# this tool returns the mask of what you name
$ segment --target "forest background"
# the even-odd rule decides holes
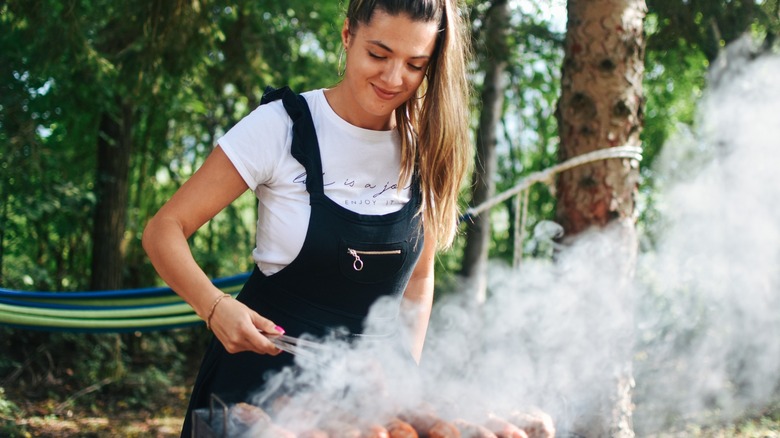
[[[0,3],[0,286],[6,289],[50,292],[123,289],[162,285],[141,249],[140,238],[145,222],[200,164],[212,148],[216,138],[258,104],[265,85],[288,85],[297,90],[331,86],[337,82],[338,37],[344,6],[339,2],[312,2],[307,0],[235,2],[10,1]],[[95,334],[33,331],[0,326],[0,435],[66,435],[71,428],[96,434],[119,425],[93,419],[127,417],[121,435],[176,433],[180,409],[208,334],[203,326],[163,331]],[[644,29],[646,39],[641,177],[637,197],[637,223],[642,245],[653,247],[652,225],[657,219],[657,193],[653,163],[667,140],[683,127],[694,130],[697,104],[706,90],[713,64],[729,45],[745,35],[758,42],[756,50],[773,51],[780,24],[778,0],[648,0]],[[507,48],[500,116],[496,132],[497,167],[491,176],[497,193],[507,189],[529,174],[558,163],[560,137],[557,116],[566,29],[559,12],[567,6],[561,2],[469,0],[467,4],[477,54],[473,68],[475,133],[482,108],[483,80],[495,54],[487,39],[493,26],[503,26]],[[218,278],[250,271],[256,204],[249,192],[190,239],[194,254],[210,277]],[[511,262],[515,254],[512,202],[505,202],[490,212],[489,258]],[[464,271],[465,238],[458,238],[453,249],[439,255],[437,266],[437,296],[447,295]],[[555,219],[556,197],[547,186],[529,191],[527,218],[528,227]],[[552,258],[551,249],[539,247],[529,232],[519,246],[524,258]],[[771,408],[755,420],[777,432]],[[487,19],[500,6],[510,13],[506,22]],[[471,204],[471,192],[465,188],[462,204]]]

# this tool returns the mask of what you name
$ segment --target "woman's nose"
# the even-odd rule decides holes
[[[396,87],[402,85],[403,80],[402,75],[403,74],[402,63],[397,62],[388,63],[381,76],[381,79],[390,87]]]

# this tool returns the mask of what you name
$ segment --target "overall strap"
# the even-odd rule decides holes
[[[277,100],[281,98],[285,92],[290,91],[289,87],[275,88],[271,86],[267,86],[264,91],[263,95],[260,102],[260,106]]]
[[[323,193],[323,176],[319,145],[314,125],[308,105],[304,97],[296,94],[286,86],[276,89],[267,86],[260,105],[281,99],[284,107],[293,122],[291,151],[292,155],[306,169],[306,187],[308,193]]]

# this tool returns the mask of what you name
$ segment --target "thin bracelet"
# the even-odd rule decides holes
[[[226,297],[228,297],[232,298],[233,297],[229,294],[225,293],[217,298],[216,299],[212,305],[210,310],[206,321],[208,331],[209,330],[211,330],[210,323],[213,316],[216,308],[220,301]]]

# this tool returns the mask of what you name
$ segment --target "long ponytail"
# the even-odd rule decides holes
[[[457,230],[459,212],[458,195],[473,156],[469,132],[469,112],[468,108],[470,89],[467,77],[467,63],[471,54],[469,41],[463,18],[454,4],[456,0],[351,0],[347,13],[348,22],[357,24],[370,22],[373,11],[378,8],[392,15],[406,14],[413,20],[439,22],[439,32],[432,59],[427,68],[426,78],[414,97],[397,109],[395,113],[397,127],[400,131],[402,159],[400,181],[407,181],[417,169],[423,196],[422,212],[425,225],[435,236],[438,248],[446,248],[452,244]]]

